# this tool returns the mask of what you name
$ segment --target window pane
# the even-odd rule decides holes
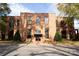
[[[49,29],[47,28],[45,28],[45,37],[48,38],[49,38]]]
[[[37,25],[41,24],[40,23],[40,19],[41,18],[37,17],[36,22]]]
[[[42,32],[38,29],[36,29],[36,34],[40,34]]]
[[[46,17],[44,17],[45,24],[48,24],[48,18]]]
[[[32,17],[30,16],[28,16],[28,19],[27,24],[32,24]]]
[[[17,18],[17,26],[19,26],[19,20]]]
[[[31,35],[31,29],[28,29],[27,32],[28,35]]]

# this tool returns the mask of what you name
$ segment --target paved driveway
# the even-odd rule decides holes
[[[13,46],[10,47],[18,47],[9,52],[4,54],[4,55],[9,56],[79,56],[79,47],[71,46],[57,45],[51,45],[43,44],[39,45],[29,44],[30,45],[22,44],[18,44],[20,45],[15,46],[17,45]]]

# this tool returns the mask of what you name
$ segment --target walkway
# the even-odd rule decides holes
[[[37,45],[31,44],[28,45],[24,44],[20,44],[16,46],[16,44],[15,47],[17,47],[17,48],[10,52],[3,55],[10,56],[79,56],[79,47],[71,46],[58,45],[54,45],[48,44],[50,45],[46,44]],[[12,48],[14,47],[13,45]]]

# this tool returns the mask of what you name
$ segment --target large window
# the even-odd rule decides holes
[[[20,22],[18,18],[17,21],[17,26],[19,26]]]
[[[35,33],[37,34],[40,34],[42,32],[38,29],[37,28]]]
[[[40,25],[40,17],[37,17],[36,20],[36,24],[39,25]]]
[[[48,17],[44,17],[44,20],[45,24],[48,24]]]
[[[13,39],[14,29],[14,17],[10,17],[9,22],[9,28],[8,37],[7,36],[6,34],[6,39],[7,37],[10,41],[11,40]]]
[[[31,35],[31,29],[27,29],[27,34],[30,35]]]
[[[32,24],[32,16],[28,16],[27,24]]]
[[[14,26],[14,19],[15,18],[11,17],[10,18],[9,24],[10,30],[13,30]]]

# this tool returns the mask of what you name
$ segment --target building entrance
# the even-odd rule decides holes
[[[37,41],[41,41],[42,34],[34,34],[35,40]]]

